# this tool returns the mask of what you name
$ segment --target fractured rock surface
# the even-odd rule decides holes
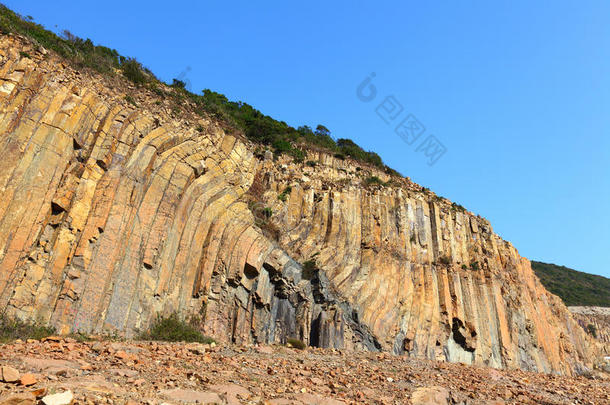
[[[310,345],[330,348],[382,350],[415,357],[570,374],[585,370],[596,358],[595,342],[579,326],[559,299],[546,291],[513,246],[496,235],[487,221],[455,207],[403,178],[383,187],[366,187],[367,175],[389,180],[385,174],[327,154],[308,152],[309,165],[252,153],[256,147],[237,136],[227,134],[216,120],[175,118],[166,100],[158,106],[152,93],[112,79],[71,69],[50,53],[44,55],[14,36],[1,36],[0,45],[0,308],[11,316],[42,321],[65,333],[75,331],[132,335],[148,326],[157,314],[198,317],[202,331],[221,341],[236,343],[285,343],[287,338],[297,338]],[[272,209],[265,225],[253,215],[251,193],[260,186],[257,203]],[[279,240],[272,239],[262,228],[269,223],[279,230]],[[133,93],[138,108],[124,99],[127,91]],[[306,272],[302,264],[315,260],[315,270]]]
[[[573,316],[582,327],[589,331],[589,333],[594,335],[599,340],[607,344],[606,346],[610,348],[610,308],[602,307],[570,306],[572,307],[568,307]],[[610,349],[608,353],[610,356]]]

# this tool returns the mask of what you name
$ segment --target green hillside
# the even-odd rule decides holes
[[[543,284],[548,290],[562,299],[567,306],[595,306],[610,307],[610,279],[601,276],[589,274],[558,265],[532,261],[532,268]]]

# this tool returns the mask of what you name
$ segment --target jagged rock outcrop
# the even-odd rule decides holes
[[[572,306],[568,307],[573,316],[581,326],[600,341],[606,344],[608,348],[608,354],[610,354],[610,308],[604,307]]]
[[[204,332],[233,343],[280,342],[291,336],[313,345],[350,349],[384,350],[411,356],[570,374],[593,364],[596,347],[558,298],[547,292],[512,245],[494,234],[488,222],[402,178],[382,186],[366,180],[371,176],[391,180],[381,172],[319,152],[308,152],[307,163],[295,163],[285,156],[274,160],[238,136],[227,134],[219,123],[209,119],[174,118],[166,101],[160,103],[145,89],[128,88],[124,82],[70,69],[49,53],[34,49],[16,37],[2,36],[0,46],[0,308],[12,316],[54,324],[60,331],[117,332],[131,336],[160,313],[199,317]],[[262,224],[255,214],[260,207],[269,208]],[[264,226],[276,228],[279,239],[274,240]],[[132,93],[138,108],[124,98],[126,90]],[[311,269],[301,266],[307,261],[316,265]]]

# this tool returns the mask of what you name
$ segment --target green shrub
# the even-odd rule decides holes
[[[439,259],[439,263],[443,265],[447,266],[451,264],[451,259],[447,256],[441,256]]]
[[[56,333],[55,329],[52,327],[45,326],[36,322],[24,321],[7,317],[6,315],[0,315],[0,342],[4,343],[19,339],[23,340],[32,339],[36,339],[38,340],[52,335]]]
[[[315,276],[318,269],[316,262],[314,259],[310,259],[303,263],[302,272],[302,278],[308,280],[312,280]]]
[[[364,180],[365,185],[368,186],[377,185],[384,186],[387,184],[384,182],[376,176],[370,176]]]
[[[306,163],[307,166],[312,167],[316,167],[317,163],[317,162],[310,160],[309,159]]]
[[[306,346],[305,343],[298,339],[294,338],[288,338],[287,341],[288,344],[294,348],[301,350],[305,349]]]
[[[275,139],[277,140],[273,141],[272,146],[274,149],[276,153],[283,153],[291,151],[292,147],[292,146],[289,141],[282,139]]]
[[[124,76],[131,81],[136,84],[140,85],[146,83],[147,77],[144,72],[142,66],[136,59],[132,58],[127,58],[122,62],[121,67]]]
[[[150,90],[158,96],[163,97],[165,97],[165,93],[155,84],[151,84],[150,86]]]
[[[289,153],[293,158],[296,164],[297,163],[302,163],[304,160],[306,155],[305,152],[300,149],[296,148],[292,148]]]
[[[346,156],[348,156],[358,161],[362,161],[373,165],[379,167],[384,167],[382,160],[379,155],[374,152],[368,152],[364,150],[358,145],[350,139],[341,138],[337,140],[337,145],[340,150],[340,153]]]
[[[126,95],[125,98],[126,101],[134,106],[138,107],[137,106],[137,104],[134,98],[130,95]]]
[[[159,341],[178,342],[182,341],[187,342],[212,343],[214,339],[205,336],[191,324],[180,319],[177,314],[172,314],[171,316],[165,317],[158,316],[152,324],[149,330],[139,334],[138,338],[142,340],[152,340]]]
[[[30,58],[31,60],[31,57],[29,53],[22,51],[20,51],[20,57]]]
[[[171,86],[178,89],[185,89],[186,85],[186,84],[184,81],[174,78]]]
[[[454,202],[453,202],[451,206],[451,209],[455,211],[465,212],[466,210],[463,206]]]
[[[470,263],[470,269],[474,271],[478,271],[480,268],[479,263],[476,261],[474,261]]]
[[[287,200],[287,196],[290,195],[291,191],[292,191],[291,186],[287,186],[282,193],[278,195],[278,199],[284,202]]]
[[[384,167],[385,173],[386,173],[392,176],[394,176],[402,178],[404,177],[401,173],[387,166]]]
[[[597,338],[597,328],[592,324],[588,324],[586,328],[586,331],[591,335],[596,338]]]
[[[462,264],[461,267],[463,270],[468,270],[468,266],[465,265],[467,264]]]

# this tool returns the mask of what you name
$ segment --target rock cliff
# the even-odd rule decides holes
[[[311,345],[348,349],[382,350],[417,357],[570,374],[583,370],[594,361],[596,346],[557,297],[547,292],[513,246],[496,235],[488,222],[404,179],[391,178],[371,168],[321,152],[309,151],[304,163],[266,153],[236,134],[228,134],[218,121],[181,116],[147,90],[131,87],[121,80],[72,69],[55,56],[14,36],[0,37],[0,308],[11,316],[42,321],[66,333],[71,331],[120,333],[131,336],[158,315],[175,313],[198,320],[203,331],[220,340],[237,343],[282,342],[293,336]]]
[[[608,348],[607,353],[610,354],[610,308],[604,307],[571,306],[570,306],[568,308],[574,317],[581,326],[600,341],[606,344]]]

